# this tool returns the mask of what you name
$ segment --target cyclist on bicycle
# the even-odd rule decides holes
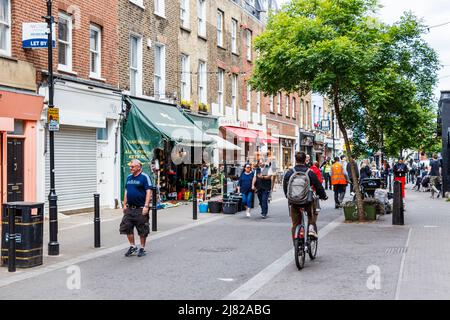
[[[295,158],[296,162],[296,166],[288,171],[285,175],[283,181],[283,187],[284,193],[287,199],[288,184],[292,175],[296,172],[308,172],[309,182],[310,180],[310,186],[312,186],[319,198],[323,200],[327,200],[328,198],[325,191],[316,174],[311,170],[310,171],[305,162],[306,160],[306,156],[305,152],[301,151],[296,153]],[[288,202],[290,210],[290,216],[292,220],[292,231],[293,239],[296,228],[300,223],[300,216],[298,213],[300,208],[304,208],[307,210],[308,218],[310,222],[310,227],[308,233],[311,237],[319,237],[314,229],[317,219],[318,213],[315,209],[315,201],[309,202],[303,205],[296,205]]]

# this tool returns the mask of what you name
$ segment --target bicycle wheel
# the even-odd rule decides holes
[[[299,270],[301,270],[304,266],[306,253],[305,251],[304,240],[302,239],[296,238],[294,241],[294,246],[295,262],[298,269]]]
[[[311,260],[314,260],[316,257],[318,245],[318,239],[316,238],[312,238],[308,236],[309,240],[308,249],[308,253]],[[317,227],[318,226],[314,225],[315,232],[317,233]]]

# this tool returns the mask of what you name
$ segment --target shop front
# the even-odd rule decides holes
[[[129,174],[129,162],[133,159],[139,159],[143,164],[144,172],[148,173],[152,179],[153,184],[159,188],[160,202],[166,202],[164,206],[175,205],[180,201],[191,199],[190,188],[192,182],[201,182],[203,177],[202,168],[210,163],[213,150],[217,147],[216,140],[213,136],[206,133],[199,127],[175,105],[156,101],[128,97],[124,97],[124,101],[127,106],[127,115],[124,121],[121,139],[122,149],[122,159],[121,163],[122,171],[122,195],[123,191],[123,182]]]
[[[296,125],[286,123],[286,122],[277,121],[272,119],[267,119],[267,130],[274,138],[278,139],[278,143],[270,145],[270,150],[272,155],[273,163],[275,163],[275,167],[277,172],[284,171],[290,168],[295,164],[295,152],[297,148],[297,139],[296,135],[297,129]]]
[[[59,110],[59,131],[54,132],[55,187],[58,198],[58,212],[68,214],[93,210],[94,205],[93,194],[100,193],[100,206],[108,208],[115,208],[121,200],[119,196],[119,158],[119,146],[116,140],[119,134],[119,119],[121,111],[121,94],[107,85],[100,87],[79,82],[66,80],[55,82],[54,104]],[[38,155],[38,171],[39,179],[38,192],[39,200],[48,204],[48,197],[50,186],[50,159],[47,118],[45,112],[42,116],[39,126]],[[43,96],[48,96],[48,87],[41,87],[40,91]]]
[[[300,130],[299,134],[300,138],[300,150],[304,152],[312,157],[313,155],[313,150],[315,138],[315,134],[314,134],[310,132]]]
[[[324,140],[325,138],[323,134],[317,133],[315,136],[313,152],[313,157],[312,157],[314,161],[318,161],[320,165],[326,158],[325,142]]]
[[[36,156],[37,122],[39,119],[42,111],[44,98],[35,94],[27,92],[0,90],[0,214],[1,212],[1,203],[16,201],[25,201],[29,202],[36,201],[36,186],[37,182],[36,169]]]

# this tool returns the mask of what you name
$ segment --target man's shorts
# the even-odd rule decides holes
[[[142,208],[138,208],[134,209],[126,208],[122,221],[120,225],[120,234],[133,234],[134,230],[134,227],[136,227],[139,236],[143,237],[147,237],[150,232],[149,221],[149,214],[145,215],[142,214]]]

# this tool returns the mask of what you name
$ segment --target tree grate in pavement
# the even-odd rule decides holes
[[[391,248],[386,248],[386,249],[385,253],[389,255],[400,254],[406,253],[408,248],[406,247],[389,247]]]

